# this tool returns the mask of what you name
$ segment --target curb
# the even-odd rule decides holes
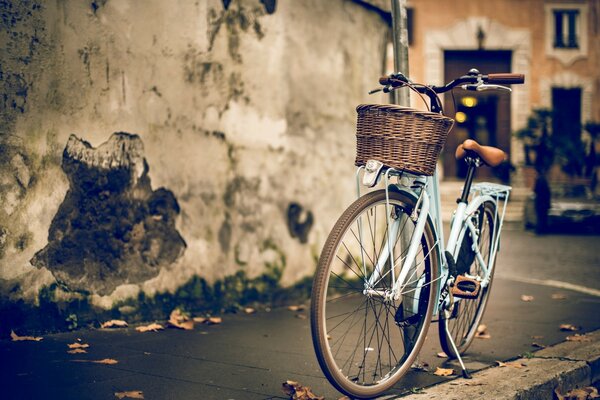
[[[557,389],[562,394],[576,388],[586,387],[600,380],[600,329],[581,336],[586,341],[566,341],[535,352],[532,358],[520,358],[513,362],[521,364],[521,369],[509,366],[503,367],[493,367],[473,373],[471,380],[459,378],[426,388],[423,392],[402,397],[403,400],[442,399],[446,400],[461,399],[534,400],[544,400],[556,398],[553,390]]]

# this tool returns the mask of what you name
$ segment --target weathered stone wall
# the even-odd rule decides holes
[[[314,271],[315,259],[334,220],[353,198],[354,107],[361,102],[381,100],[366,97],[382,71],[385,43],[390,28],[378,12],[350,0],[304,1],[213,0],[169,2],[161,1],[1,1],[0,128],[0,294],[6,299],[36,303],[41,289],[59,283],[50,301],[85,295],[94,306],[109,308],[123,299],[176,290],[195,276],[211,283],[240,272],[254,278],[276,265],[282,285],[291,285]],[[123,150],[129,159],[112,163]],[[125,141],[129,147],[119,150],[118,143]]]

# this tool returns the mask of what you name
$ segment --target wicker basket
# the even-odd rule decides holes
[[[357,152],[355,165],[359,166],[365,165],[368,159],[378,160],[387,166],[421,175],[433,175],[438,157],[446,140],[447,135],[453,125],[453,120],[438,113],[426,112],[404,107],[392,105],[358,105],[357,110],[358,115],[357,130]]]

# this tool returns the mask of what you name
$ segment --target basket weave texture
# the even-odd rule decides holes
[[[358,118],[357,125],[357,151],[355,165],[360,166],[366,164],[367,160],[372,159],[380,161],[386,166],[420,175],[433,175],[437,160],[445,142],[448,134],[454,123],[452,119],[437,113],[427,112],[394,105],[363,104],[357,107]]]

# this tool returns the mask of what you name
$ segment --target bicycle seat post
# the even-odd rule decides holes
[[[465,158],[465,162],[468,164],[468,168],[467,175],[461,196],[457,201],[457,203],[468,203],[468,197],[470,192],[474,177],[476,168],[481,166],[482,162],[480,157],[476,154],[472,152],[467,150],[468,154]]]

